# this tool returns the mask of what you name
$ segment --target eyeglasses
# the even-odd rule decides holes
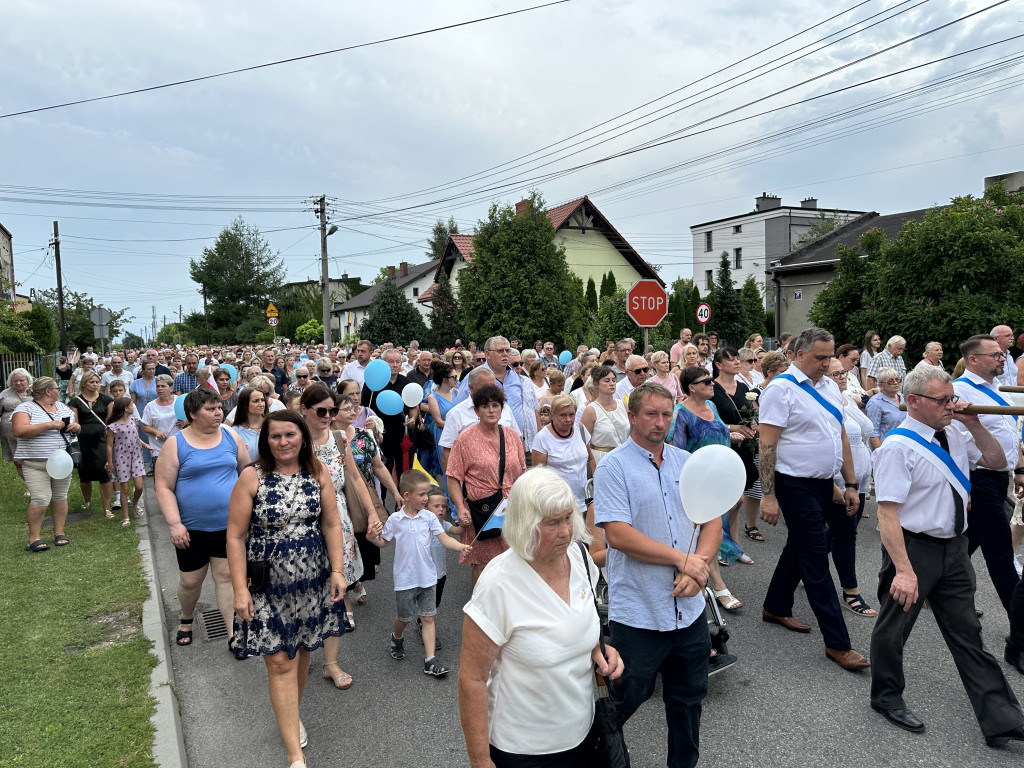
[[[485,362],[486,357],[476,357],[475,359],[474,357],[474,362],[481,363]]]
[[[997,353],[975,353],[974,356],[987,356],[992,357],[996,359],[1003,359],[1007,357],[1006,353],[999,352]]]
[[[713,379],[709,378],[704,378],[697,381],[693,382],[691,386],[701,385],[704,384],[713,385]]]
[[[931,400],[943,407],[950,403],[956,404],[960,400],[959,396],[955,396],[939,398],[929,396],[921,394],[911,393],[915,396]]]
[[[514,368],[518,368],[522,366],[522,362],[521,361],[517,361],[515,362],[511,362],[509,365]]]
[[[310,375],[306,374],[296,374],[296,379],[308,379]]]
[[[898,378],[893,379],[889,379],[881,382],[882,384],[891,385],[901,384],[902,379]]]
[[[509,354],[510,350],[509,348],[499,348],[497,349],[492,349],[491,351],[500,355],[502,354],[506,355]]]
[[[841,380],[846,378],[846,372],[842,371],[839,371],[832,373],[826,375],[837,380]],[[885,382],[888,383],[890,382]]]
[[[649,367],[645,367],[641,368],[638,368],[632,369],[632,372],[640,374],[646,374],[650,371]]]
[[[318,407],[313,409],[318,418],[324,418],[329,414],[332,418],[338,415],[339,411],[338,407],[327,408],[325,407]]]

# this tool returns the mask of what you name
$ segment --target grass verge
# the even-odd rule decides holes
[[[94,518],[66,526],[70,546],[54,548],[52,527],[43,526],[42,537],[51,547],[41,554],[23,551],[27,541],[25,488],[11,464],[0,465],[0,766],[43,768],[141,768],[154,766],[151,754],[154,733],[149,719],[155,708],[149,692],[149,676],[156,662],[141,628],[142,603],[149,592],[141,566],[134,527],[121,528],[119,519],[107,520],[100,509],[98,489],[94,489]],[[70,496],[71,511],[81,508],[82,497],[75,481]]]

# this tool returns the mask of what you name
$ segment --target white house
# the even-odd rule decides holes
[[[397,268],[389,265],[388,270],[390,276],[408,301],[416,308],[427,322],[430,307],[419,301],[419,297],[431,286],[439,260],[433,260],[423,264],[410,266],[407,262],[402,262]],[[357,332],[359,326],[368,315],[370,306],[382,283],[378,283],[345,302],[333,304],[332,315],[337,317],[337,321],[340,325],[342,337]]]

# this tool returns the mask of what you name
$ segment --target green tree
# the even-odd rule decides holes
[[[791,251],[801,247],[814,240],[830,232],[845,223],[838,215],[838,209],[830,215],[824,211],[819,211],[813,224],[803,233],[799,237],[796,242],[792,244]]]
[[[284,265],[279,253],[273,251],[258,229],[247,224],[239,217],[222,230],[212,247],[204,248],[200,259],[189,259],[189,277],[205,291],[207,298],[207,312],[213,343],[232,343],[236,341],[249,341],[241,334],[254,326],[249,321],[262,319],[267,306],[278,293],[285,274]]]
[[[613,271],[609,270],[610,271],[603,276],[599,296],[600,301],[603,302],[605,298],[613,296],[616,293],[617,287]]]
[[[43,305],[36,303],[30,311],[25,314],[29,329],[36,346],[44,352],[50,352],[56,350],[59,342],[56,336],[53,323],[47,310]]]
[[[693,280],[688,278],[678,278],[671,284],[670,293],[670,318],[672,322],[673,335],[677,337],[680,330],[685,327],[693,328],[696,321],[696,309],[700,301],[700,292]]]
[[[425,253],[429,260],[437,260],[442,258],[448,239],[451,234],[459,234],[457,222],[451,216],[446,224],[442,219],[438,219],[432,229],[431,235],[428,241],[428,249]]]
[[[586,289],[586,299],[588,307],[591,313],[596,313],[599,307],[598,295],[595,282],[592,276],[588,278]]]
[[[643,332],[629,316],[626,310],[626,289],[618,289],[615,294],[602,301],[593,328],[593,343],[601,348],[608,341],[616,342],[624,338],[632,338],[638,342],[637,352],[642,354]],[[677,337],[673,337],[670,318],[666,318],[657,327],[649,329],[649,341],[656,349],[667,350]]]
[[[300,343],[317,342],[323,339],[324,326],[313,318],[297,328],[294,337],[288,337]]]
[[[127,349],[136,349],[145,346],[145,340],[140,336],[131,332],[125,332],[122,337],[122,345]]]
[[[193,329],[184,323],[170,323],[162,327],[157,335],[157,342],[163,344],[171,345],[178,344],[185,346],[194,346],[196,343],[193,333]]]
[[[520,215],[509,205],[492,204],[486,221],[478,222],[474,242],[474,258],[458,275],[462,319],[468,336],[480,340],[498,334],[526,339],[550,339],[564,345],[576,342],[574,335],[581,325],[570,272],[565,259],[564,248],[554,242],[554,228],[544,209],[544,202],[539,193],[533,191]]]
[[[761,287],[756,280],[753,275],[748,275],[740,291],[741,299],[746,315],[748,323],[748,336],[754,333],[767,334],[764,296]]]
[[[89,345],[99,348],[100,342],[93,336],[93,325],[89,315],[95,304],[89,295],[65,289],[64,294],[65,302],[65,330],[68,344],[84,351]],[[58,325],[59,317],[56,288],[37,293],[37,302],[44,306],[50,317],[59,341]],[[120,335],[122,327],[134,318],[127,314],[129,308],[123,308],[119,310],[110,309],[109,335],[112,340]]]
[[[891,242],[881,230],[872,229],[861,236],[856,249],[841,249],[835,277],[816,298],[809,314],[811,321],[831,331],[839,342],[860,340],[867,328],[876,328],[883,338],[897,333],[907,338],[907,358],[918,359],[927,341],[940,341],[946,353],[944,362],[950,367],[959,356],[958,345],[973,334],[1004,323],[1016,328],[1024,326],[1024,283],[1019,279],[1024,270],[1024,194],[1006,192],[1001,185],[994,185],[980,199],[969,196],[954,198],[949,206],[929,211],[922,222],[908,221]]]
[[[25,313],[16,312],[14,307],[9,298],[14,286],[0,274],[0,293],[4,298],[0,300],[0,354],[29,351],[37,351],[37,345],[33,338]]]
[[[370,305],[368,315],[360,325],[360,336],[376,343],[391,342],[404,345],[413,339],[423,339],[426,335],[426,327],[419,312],[396,286],[394,280],[386,279],[373,298]]]
[[[456,339],[461,339],[464,334],[459,318],[460,310],[458,301],[453,292],[449,275],[442,269],[431,302],[431,309],[428,317],[430,328],[430,343],[436,349],[441,351],[452,346]]]
[[[749,334],[747,330],[750,325],[747,318],[743,303],[736,289],[731,274],[729,254],[723,250],[713,293],[715,303],[711,303],[713,323],[713,328],[719,335],[720,341],[736,347],[741,346]]]

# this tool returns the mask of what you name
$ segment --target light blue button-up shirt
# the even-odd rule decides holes
[[[523,434],[524,422],[524,408],[523,379],[511,367],[507,367],[504,382],[495,378],[496,385],[503,388],[507,403],[517,423],[520,434]],[[468,384],[459,387],[458,403],[471,398]],[[494,373],[493,369],[486,363],[481,366]]]
[[[598,464],[594,477],[594,507],[596,523],[625,522],[648,537],[683,552],[695,551],[699,534],[685,514],[679,492],[680,471],[689,453],[670,445],[665,445],[660,468],[653,462],[654,455],[630,439],[611,452]],[[606,573],[609,584],[609,619],[631,627],[661,631],[670,631],[688,627],[703,616],[705,602],[703,594],[690,597],[672,597],[676,569],[672,566],[641,562],[611,547],[608,551]]]

